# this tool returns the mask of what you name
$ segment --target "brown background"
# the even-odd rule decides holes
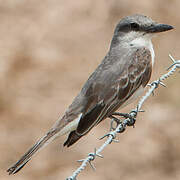
[[[88,77],[103,58],[108,50],[114,28],[116,24],[122,17],[136,13],[148,15],[157,21],[175,26],[175,31],[164,33],[153,39],[156,56],[155,66],[152,79],[159,77],[171,63],[168,57],[169,52],[176,58],[180,58],[180,25],[179,21],[180,15],[180,0],[140,0],[136,1],[124,0],[76,0],[72,1],[64,0],[8,0],[4,1],[0,0],[0,7],[0,179],[26,180],[39,179],[48,180],[65,179],[80,165],[75,161],[83,158],[96,147],[104,142],[97,139],[109,130],[109,119],[92,130],[90,134],[83,138],[71,148],[62,148],[65,137],[60,138],[42,151],[20,172],[14,176],[8,176],[5,171],[13,163],[39,138],[49,129],[58,117],[62,116],[67,107],[72,101],[73,97],[77,94]],[[156,91],[155,96],[148,99],[144,107],[146,112],[139,115],[135,129],[130,128],[124,133],[118,136],[120,143],[110,145],[103,151],[104,159],[96,159],[95,164],[97,171],[93,172],[90,167],[81,173],[78,179],[88,180],[92,179],[97,180],[136,180],[154,180],[180,179],[180,98],[179,94],[180,84],[180,78],[178,72],[177,74],[166,81],[168,88],[161,87]],[[135,103],[123,111],[127,112],[135,106]]]

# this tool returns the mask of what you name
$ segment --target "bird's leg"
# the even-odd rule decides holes
[[[118,124],[122,123],[122,120],[117,118],[114,116],[113,115],[115,114],[109,116],[109,118],[113,120]]]
[[[126,119],[129,119],[130,120],[127,125],[129,126],[133,126],[133,128],[136,120],[136,118],[135,120],[137,113],[138,112],[133,111],[132,113],[135,113],[134,117],[133,115],[132,117],[131,113],[125,113],[116,112],[112,113],[113,118],[114,116],[118,116],[122,117]]]
[[[118,116],[128,119],[126,118],[131,118],[131,115],[127,113],[126,113],[115,112],[111,114],[114,116]]]
[[[119,119],[115,117],[112,115],[109,116],[109,117],[111,120],[110,132],[111,130],[115,130],[120,123],[122,123],[121,119]],[[115,128],[114,126],[114,121],[116,124]]]

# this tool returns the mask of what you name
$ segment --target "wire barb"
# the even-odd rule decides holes
[[[159,84],[164,87],[167,87],[165,84],[160,81],[159,80]]]
[[[89,161],[89,164],[90,166],[93,170],[94,172],[96,169],[93,163],[91,162],[93,161]]]
[[[114,113],[113,115],[109,117],[111,120],[111,122],[110,127],[111,125],[110,132],[109,132],[100,138],[100,140],[105,138],[106,137],[107,137],[106,141],[97,149],[94,149],[94,153],[89,153],[87,157],[85,159],[79,160],[77,161],[80,162],[81,162],[81,164],[79,168],[72,174],[73,175],[69,177],[65,180],[76,180],[76,177],[84,170],[88,163],[89,163],[93,170],[95,170],[95,166],[91,162],[95,160],[96,157],[104,158],[103,157],[100,153],[104,150],[105,147],[113,142],[118,142],[117,138],[116,140],[116,135],[125,131],[127,126],[132,125],[130,126],[134,126],[136,119],[137,116],[139,112],[144,112],[141,108],[144,103],[149,96],[154,93],[155,88],[156,90],[161,84],[164,88],[165,87],[167,86],[163,83],[161,82],[163,81],[172,75],[173,75],[177,68],[180,68],[180,60],[176,60],[169,54],[170,59],[172,60],[173,64],[171,64],[167,70],[168,70],[168,72],[162,75],[158,80],[154,81],[150,84],[147,85],[150,87],[147,91],[144,96],[142,96],[137,105],[136,109],[131,111],[130,113],[126,114],[128,116],[123,120],[119,119],[113,116],[120,114],[122,115],[122,113],[117,113],[119,112]],[[116,123],[116,127],[113,126],[114,121]]]

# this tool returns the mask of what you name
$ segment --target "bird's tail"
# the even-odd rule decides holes
[[[32,156],[36,153],[41,149],[51,142],[51,141],[55,139],[57,132],[57,131],[53,130],[55,131],[50,131],[43,137],[31,148],[21,157],[19,161],[18,161],[11,167],[6,171],[10,174],[8,175],[13,174],[14,174],[21,170],[26,164],[30,159],[31,161]]]

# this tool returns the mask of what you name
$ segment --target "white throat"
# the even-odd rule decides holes
[[[145,36],[147,35],[138,37],[130,42],[131,46],[133,45],[134,46],[141,47],[145,47],[150,50],[152,59],[152,65],[153,67],[155,54],[154,52],[153,45],[151,39],[151,37],[149,36]]]

